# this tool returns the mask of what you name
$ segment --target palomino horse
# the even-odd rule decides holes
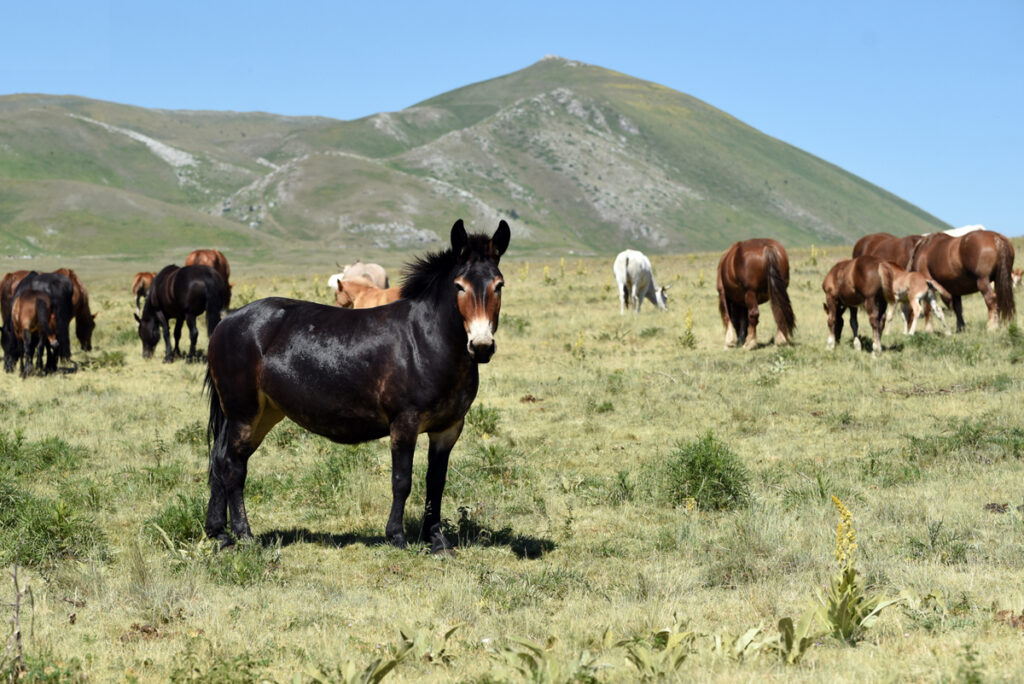
[[[344,280],[355,280],[364,279],[380,289],[386,289],[390,287],[388,276],[384,268],[376,263],[365,263],[358,259],[354,263],[343,267],[339,264],[335,264],[342,269],[340,273],[332,275],[328,280],[328,288],[337,289],[337,282]]]
[[[789,276],[788,257],[780,242],[767,238],[747,240],[735,243],[722,255],[718,266],[717,285],[720,312],[726,329],[725,347],[730,348],[745,341],[744,348],[749,350],[757,347],[756,330],[759,318],[758,305],[770,300],[778,331],[774,341],[777,345],[791,342],[795,324],[795,318],[787,291]]]
[[[898,303],[902,305],[902,315],[904,322],[904,334],[914,335],[917,323],[923,312],[927,315],[933,312],[937,315],[947,335],[951,333],[946,324],[943,312],[937,296],[938,290],[934,282],[915,271],[907,271],[892,263],[892,297],[887,299],[891,306],[886,315],[886,326],[888,326]],[[929,320],[928,330],[932,331]]]
[[[929,302],[942,320],[942,312],[935,298],[935,286],[918,273],[907,272],[890,262],[871,255],[863,255],[857,258],[843,260],[835,264],[825,277],[822,286],[826,296],[824,308],[828,316],[828,349],[833,349],[841,336],[843,324],[842,314],[848,308],[854,348],[860,351],[861,345],[858,335],[857,308],[863,307],[868,316],[873,334],[872,351],[876,356],[881,350],[881,335],[888,319],[886,315],[888,305],[903,301],[913,314],[908,315],[909,334],[913,334],[923,302]]]
[[[335,302],[339,307],[361,309],[385,305],[399,299],[401,295],[401,287],[396,287],[381,289],[361,278],[353,280],[339,280],[335,294]]]
[[[57,345],[56,349],[58,358],[70,361],[71,353],[69,330],[70,321],[72,316],[73,286],[69,278],[59,273],[40,273],[33,271],[28,273],[18,272],[7,274],[0,284],[0,307],[2,307],[3,323],[2,336],[5,360],[4,365],[6,371],[11,372],[23,353],[22,336],[14,334],[14,329],[11,323],[11,311],[14,301],[22,291],[32,290],[44,294],[48,297],[55,324],[53,330],[56,336]]]
[[[1007,238],[993,231],[975,231],[956,238],[940,233],[929,234],[916,247],[911,258],[910,269],[921,273],[927,278],[935,282],[944,301],[953,308],[957,319],[957,331],[964,330],[961,296],[979,291],[984,298],[988,311],[988,330],[998,329],[999,322],[1009,322],[1013,319],[1015,308],[1012,285],[1013,247]]]
[[[146,298],[151,287],[152,282],[155,275],[153,272],[138,272],[133,278],[131,289],[132,294],[135,295],[136,307],[137,312],[141,312],[141,304]]]
[[[231,292],[230,273],[230,267],[228,261],[221,251],[214,249],[197,249],[190,253],[186,259],[185,266],[200,265],[209,266],[219,273],[223,279],[224,283],[227,288],[228,298],[229,303]]]
[[[71,282],[73,287],[72,306],[72,314],[75,320],[76,336],[83,351],[91,351],[91,345],[92,335],[95,328],[95,320],[96,314],[92,314],[90,310],[88,292],[72,269],[60,268],[53,272],[66,276]]]
[[[238,538],[251,537],[243,496],[248,459],[276,423],[287,417],[306,429],[340,443],[359,443],[390,435],[392,460],[392,503],[385,538],[398,548],[407,546],[403,518],[409,492],[417,434],[429,434],[425,513],[422,528],[436,552],[451,548],[441,529],[441,504],[450,453],[463,428],[464,418],[479,389],[478,364],[488,362],[494,353],[503,279],[498,264],[510,241],[510,226],[502,220],[493,236],[467,235],[461,219],[452,228],[450,249],[420,259],[409,267],[400,299],[389,306],[352,310],[284,298],[259,299],[226,317],[209,342],[207,384],[211,390],[208,434],[213,436],[209,473],[210,495],[205,528],[209,536],[231,544],[226,528],[229,510],[231,531]]]
[[[180,267],[169,265],[160,271],[154,279],[141,316],[134,314],[139,325],[138,332],[142,342],[144,358],[151,358],[162,332],[165,344],[164,363],[171,363],[179,352],[179,342],[183,323],[189,323],[190,345],[187,361],[196,361],[196,344],[198,336],[196,317],[205,311],[208,336],[212,335],[228,302],[227,288],[221,275],[211,267],[199,265]],[[169,319],[176,319],[173,352],[170,344]]]
[[[38,358],[35,369],[44,371],[43,357],[45,349],[47,358],[45,372],[57,371],[57,360],[55,351],[57,346],[56,329],[56,321],[48,293],[30,288],[19,288],[12,302],[10,321],[12,334],[21,340],[23,352],[19,374],[24,378],[33,373],[33,358],[38,347]]]
[[[852,257],[856,258],[863,255],[872,255],[895,264],[904,269],[909,269],[908,265],[915,246],[923,239],[923,235],[912,235],[900,238],[888,233],[873,233],[862,237],[854,245]]]

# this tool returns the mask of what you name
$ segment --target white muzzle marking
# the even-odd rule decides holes
[[[468,340],[467,344],[470,351],[474,347],[487,347],[493,344],[494,340],[490,321],[486,317],[481,317],[470,321],[467,333]]]

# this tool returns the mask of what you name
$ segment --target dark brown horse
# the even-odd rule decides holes
[[[904,269],[911,270],[909,266],[910,258],[915,246],[923,239],[923,235],[912,235],[904,237],[897,237],[885,232],[866,235],[859,239],[854,246],[852,257],[856,258],[865,255],[872,255],[895,264]]]
[[[95,315],[90,311],[88,292],[72,269],[60,268],[53,272],[66,276],[71,282],[73,287],[72,306],[72,314],[75,320],[76,336],[83,351],[91,351],[91,345],[92,335],[95,328]]]
[[[230,276],[230,267],[228,261],[221,251],[214,249],[197,249],[190,253],[186,259],[185,266],[198,265],[203,265],[211,267],[220,274],[227,288],[228,296],[228,300],[230,300],[231,289]]]
[[[52,372],[57,370],[57,354],[56,320],[49,295],[45,292],[29,288],[19,288],[12,301],[10,319],[11,333],[21,341],[22,356],[20,370],[22,379],[33,373],[33,358],[38,348],[38,359],[36,363],[36,370],[44,371],[43,355],[46,350],[45,372]]]
[[[151,272],[140,272],[135,274],[131,288],[132,294],[135,296],[137,312],[141,312],[141,304],[147,296],[155,274]]]
[[[979,291],[984,298],[988,311],[988,330],[996,330],[1000,322],[1008,323],[1014,318],[1015,310],[1012,283],[1014,249],[1008,239],[998,233],[988,230],[971,232],[955,238],[943,233],[934,233],[927,236],[918,244],[912,255],[910,269],[917,271],[937,284],[941,295],[947,306],[951,305],[957,317],[957,331],[964,330],[961,296]]]
[[[509,225],[502,220],[493,236],[467,234],[461,219],[452,227],[450,248],[417,261],[407,271],[401,299],[387,306],[365,309],[347,309],[282,298],[260,299],[233,313],[219,325],[209,344],[207,384],[211,389],[208,435],[213,435],[209,473],[210,495],[205,528],[209,536],[231,544],[226,528],[229,511],[231,531],[238,538],[251,537],[243,499],[248,459],[274,425],[286,416],[304,428],[339,443],[353,444],[390,436],[392,460],[392,503],[385,538],[394,546],[405,547],[404,510],[411,487],[413,456],[418,434],[429,434],[425,511],[422,530],[436,552],[451,548],[441,531],[441,502],[450,455],[478,389],[478,364],[488,362],[494,354],[503,280],[498,264],[510,241]]]
[[[227,288],[220,274],[209,266],[191,266],[179,267],[169,264],[156,275],[144,305],[142,315],[134,314],[139,326],[138,331],[143,347],[143,358],[151,358],[162,332],[165,344],[164,363],[171,363],[179,353],[179,344],[182,326],[187,322],[190,336],[190,345],[187,361],[196,361],[196,346],[198,335],[196,317],[205,312],[208,336],[212,335],[228,302]],[[170,342],[169,319],[176,319],[173,351]]]
[[[759,318],[758,304],[770,301],[778,330],[775,340],[776,345],[792,342],[792,334],[795,328],[795,318],[787,291],[789,279],[788,257],[782,245],[774,239],[750,239],[735,243],[723,254],[718,265],[717,286],[720,312],[726,329],[725,348],[735,347],[737,341],[744,344],[744,349],[753,349],[757,346],[756,329]]]

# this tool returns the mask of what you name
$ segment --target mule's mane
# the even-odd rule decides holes
[[[449,277],[459,261],[459,257],[449,248],[443,251],[430,253],[408,264],[403,268],[404,280],[401,286],[401,298],[410,300],[423,299],[435,296],[445,291],[446,287],[451,286],[452,281]],[[482,258],[490,258],[489,251],[490,236],[483,234],[468,235],[468,240],[461,252],[467,255],[465,261],[472,261]]]

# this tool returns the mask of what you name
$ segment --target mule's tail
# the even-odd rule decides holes
[[[211,372],[208,365],[203,385],[203,392],[208,392],[210,403],[209,416],[206,434],[208,447],[210,448],[208,478],[212,478],[215,471],[214,464],[218,459],[217,454],[218,450],[224,450],[225,446],[227,421],[222,407],[218,390],[213,380]]]
[[[1013,320],[1015,313],[1015,307],[1012,278],[1013,252],[1012,246],[1002,235],[995,236],[997,255],[997,261],[994,282],[998,315],[1001,322],[1008,323]]]
[[[219,275],[215,278],[212,278],[208,281],[206,291],[206,317],[208,338],[212,335],[215,328],[221,320],[222,313],[228,306],[230,297],[226,284]]]
[[[795,317],[790,300],[788,296],[786,279],[783,277],[779,254],[774,246],[770,246],[765,249],[764,254],[767,270],[768,291],[774,317],[779,329],[788,341],[791,337],[796,325]]]

